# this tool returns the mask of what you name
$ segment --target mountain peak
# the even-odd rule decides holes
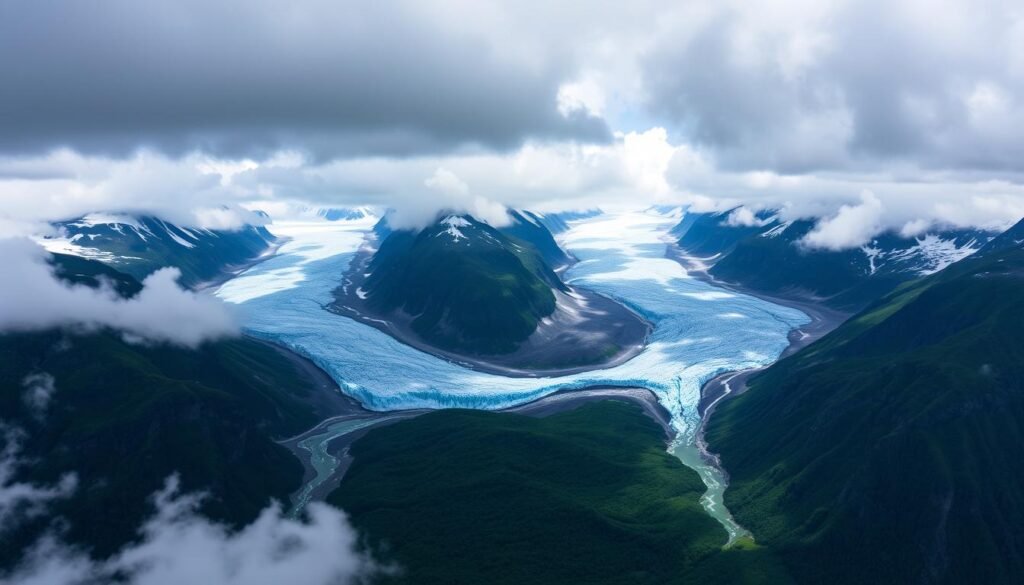
[[[441,233],[446,233],[451,236],[454,242],[458,242],[458,241],[466,238],[460,228],[470,227],[471,223],[465,218],[460,216],[450,215],[439,222],[442,225],[447,226],[447,229]]]
[[[1015,247],[1024,247],[1024,219],[1021,219],[1007,230],[994,238],[985,245],[979,252],[986,253],[1003,250]]]
[[[357,220],[373,216],[374,214],[370,208],[366,207],[345,208],[341,207],[325,207],[316,209],[316,215],[328,221],[340,221]]]
[[[138,279],[142,279],[154,270],[166,266],[176,266],[182,271],[184,284],[191,286],[215,280],[251,262],[269,250],[275,238],[264,226],[248,224],[237,230],[224,230],[182,226],[153,215],[121,213],[92,213],[77,219],[53,224],[56,233],[36,240],[51,253],[68,254],[103,262]]]

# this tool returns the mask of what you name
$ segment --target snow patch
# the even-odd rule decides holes
[[[461,228],[469,227],[471,225],[465,218],[457,216],[449,216],[440,222],[440,223],[447,226],[447,229],[441,233],[446,233],[451,236],[454,242],[457,242],[462,239],[466,239],[466,237],[460,229]]]
[[[187,241],[181,237],[174,233],[173,229],[165,223],[164,226],[166,232],[173,241],[178,244],[184,247],[189,248],[194,248],[195,244]]]
[[[916,245],[908,249],[893,254],[893,260],[902,261],[910,261],[917,259],[916,271],[922,275],[928,275],[940,271],[951,264],[969,256],[981,248],[981,244],[974,238],[962,246],[958,246],[955,240],[942,238],[934,234],[929,234],[917,239]]]
[[[141,227],[136,218],[127,215],[123,215],[100,213],[91,213],[68,225],[79,227],[93,227],[101,225],[117,226],[126,225],[137,228]]]
[[[876,264],[876,259],[880,258],[883,254],[882,250],[876,247],[872,247],[864,244],[861,249],[867,257],[869,262],[869,274],[875,274],[878,268]]]
[[[80,245],[76,243],[78,235],[70,239],[62,237],[38,237],[33,239],[36,243],[40,245],[50,253],[71,255],[95,260],[103,262],[111,262],[116,261],[118,257],[107,251]]]
[[[761,237],[772,238],[778,237],[780,235],[794,222],[788,221],[771,228],[765,232],[761,234]]]

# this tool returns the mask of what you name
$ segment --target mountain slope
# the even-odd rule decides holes
[[[513,224],[499,229],[468,216],[441,215],[435,223],[419,231],[389,229],[386,222],[379,222],[367,244],[351,262],[328,309],[370,325],[416,348],[463,365],[508,376],[562,375],[625,362],[642,350],[651,325],[621,303],[584,289],[575,289],[565,284],[548,263],[572,261],[559,247],[538,214],[513,211]]]
[[[50,486],[68,471],[78,475],[78,487],[69,498],[56,500],[44,514],[1,534],[0,566],[9,565],[48,523],[58,517],[68,522],[67,539],[99,555],[109,554],[134,537],[142,520],[150,513],[149,498],[173,472],[180,474],[183,490],[208,492],[202,511],[209,516],[237,525],[252,521],[271,499],[284,500],[301,485],[303,466],[273,439],[299,432],[344,407],[345,401],[314,370],[272,346],[246,338],[207,344],[196,350],[130,344],[114,333],[75,335],[55,332],[0,335],[0,409],[5,426],[23,431],[21,458],[32,463],[21,467],[16,479]],[[137,281],[96,262],[73,256],[53,260],[68,280],[91,285],[100,277],[124,284],[117,286],[128,296],[139,289]],[[25,397],[32,376],[50,378],[53,390],[44,408]]]
[[[699,502],[705,487],[697,475],[665,451],[665,432],[632,404],[604,400],[539,420],[514,414],[451,410],[435,412],[371,432],[350,447],[355,460],[339,487],[327,501],[345,510],[373,547],[402,566],[403,572],[383,582],[427,584],[541,584],[788,583],[776,559],[765,548],[720,550],[728,538],[719,524],[705,513]]]
[[[986,244],[980,252],[987,253],[1010,249],[1018,249],[1024,246],[1024,220],[1016,224],[1006,231],[1001,233]]]
[[[546,228],[552,234],[556,235],[570,229],[569,222],[579,220],[595,217],[600,215],[604,212],[597,208],[593,209],[547,213],[528,212],[530,216]]]
[[[758,212],[755,217],[758,223],[751,225],[734,224],[730,222],[731,211],[713,213],[686,213],[677,225],[672,229],[673,234],[679,236],[678,245],[693,255],[703,257],[721,257],[731,252],[738,243],[749,237],[762,234],[779,223],[772,213],[767,211]]]
[[[53,254],[49,262],[58,278],[69,283],[83,285],[96,288],[104,284],[109,285],[123,297],[130,297],[142,289],[141,283],[133,277],[112,268],[103,263],[73,255],[59,254]]]
[[[747,392],[723,404],[708,423],[707,439],[732,477],[726,500],[737,519],[754,532],[760,542],[780,551],[797,579],[804,582],[863,583],[1016,583],[1024,579],[1024,473],[1019,463],[1024,457],[1024,248],[997,237],[994,244],[932,276],[906,284],[814,344],[775,365],[753,379]]]
[[[371,209],[359,207],[361,208],[321,208],[316,210],[316,215],[328,221],[344,221],[362,219],[372,215]]]
[[[935,272],[977,251],[992,237],[989,233],[977,230],[939,229],[916,237],[904,237],[892,232],[882,233],[869,244],[859,248],[837,251],[807,248],[801,241],[816,225],[810,220],[782,221],[775,212],[765,211],[758,214],[751,225],[734,225],[729,222],[730,212],[711,214],[687,214],[673,232],[679,236],[678,245],[689,255],[699,257],[711,277],[724,282],[737,284],[761,293],[811,299],[845,311],[857,311],[909,280]]]
[[[60,236],[45,238],[40,242],[52,252],[72,254],[103,262],[140,280],[160,267],[175,266],[182,270],[182,284],[191,287],[222,277],[226,273],[253,260],[269,250],[276,238],[262,226],[248,225],[234,231],[185,228],[151,216],[103,215],[95,214],[72,221],[55,224]]]
[[[510,225],[499,228],[500,232],[508,237],[531,244],[547,264],[555,270],[560,270],[569,266],[575,260],[561,248],[554,239],[553,234],[544,223],[543,216],[524,210],[510,210],[511,221]]]
[[[442,348],[485,353],[505,353],[511,351],[535,330],[539,321],[555,310],[555,290],[566,290],[564,286],[534,248],[512,240],[490,226],[466,216],[449,216],[419,232],[399,231],[391,233],[380,246],[369,265],[370,275],[362,286],[370,308],[379,313],[398,311],[411,317],[411,327],[422,338]]]

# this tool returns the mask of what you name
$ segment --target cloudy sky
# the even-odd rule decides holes
[[[656,2],[424,0],[379,3],[336,1],[269,2],[163,1],[46,2],[5,0],[0,12],[0,229],[32,230],[31,223],[101,210],[149,210],[183,223],[233,222],[214,211],[222,205],[283,209],[286,201],[338,206],[371,205],[409,210],[410,221],[443,205],[486,213],[501,205],[548,209],[684,203],[700,208],[785,206],[788,214],[842,220],[868,229],[919,229],[935,222],[1000,228],[1024,215],[1024,10],[1019,2],[994,0],[804,1],[754,3],[728,0]]]

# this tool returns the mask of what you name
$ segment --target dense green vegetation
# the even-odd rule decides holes
[[[124,297],[129,297],[140,291],[142,287],[141,283],[134,278],[99,262],[71,255],[55,254],[50,257],[50,264],[58,278],[68,283],[84,285],[95,288],[105,285],[112,287],[117,293]]]
[[[813,583],[1018,583],[1024,580],[1024,443],[1024,249],[1001,238],[979,253],[932,276],[904,285],[821,340],[773,366],[752,381],[748,392],[723,404],[710,422],[707,436],[732,478],[725,499],[736,517],[764,543],[780,553],[797,581]]]
[[[418,584],[551,584],[787,583],[779,562],[769,551],[749,544],[723,551],[727,533],[703,509],[698,501],[705,489],[698,475],[666,452],[664,431],[632,404],[606,400],[540,420],[512,414],[452,410],[433,413],[373,431],[351,446],[354,462],[340,487],[327,500],[345,510],[380,555],[397,563],[403,571],[382,581]]]
[[[497,354],[511,352],[536,329],[539,320],[551,314],[555,308],[554,290],[565,287],[532,244],[505,235],[488,225],[466,217],[468,225],[460,228],[458,239],[447,233],[447,227],[439,223],[418,232],[405,230],[390,232],[368,266],[370,274],[363,288],[368,292],[368,306],[381,315],[399,311],[410,316],[412,330],[428,343],[444,349],[476,354]]]
[[[0,335],[0,420],[24,433],[21,457],[32,464],[21,467],[16,480],[52,484],[69,471],[78,475],[78,487],[70,498],[54,501],[45,514],[0,535],[0,566],[9,565],[53,517],[67,520],[68,540],[103,556],[127,543],[150,512],[149,498],[170,474],[179,473],[183,490],[208,492],[202,511],[213,518],[236,524],[248,523],[273,499],[283,500],[301,485],[303,466],[273,439],[302,431],[336,409],[340,398],[327,394],[311,374],[271,346],[254,340],[240,339],[207,344],[196,350],[128,344],[112,331],[86,335],[50,332]],[[76,282],[95,283],[100,276],[118,283],[129,295],[139,283],[90,260],[56,258],[59,273]],[[25,378],[31,374],[52,375],[55,391],[44,409],[34,408],[25,399]]]

